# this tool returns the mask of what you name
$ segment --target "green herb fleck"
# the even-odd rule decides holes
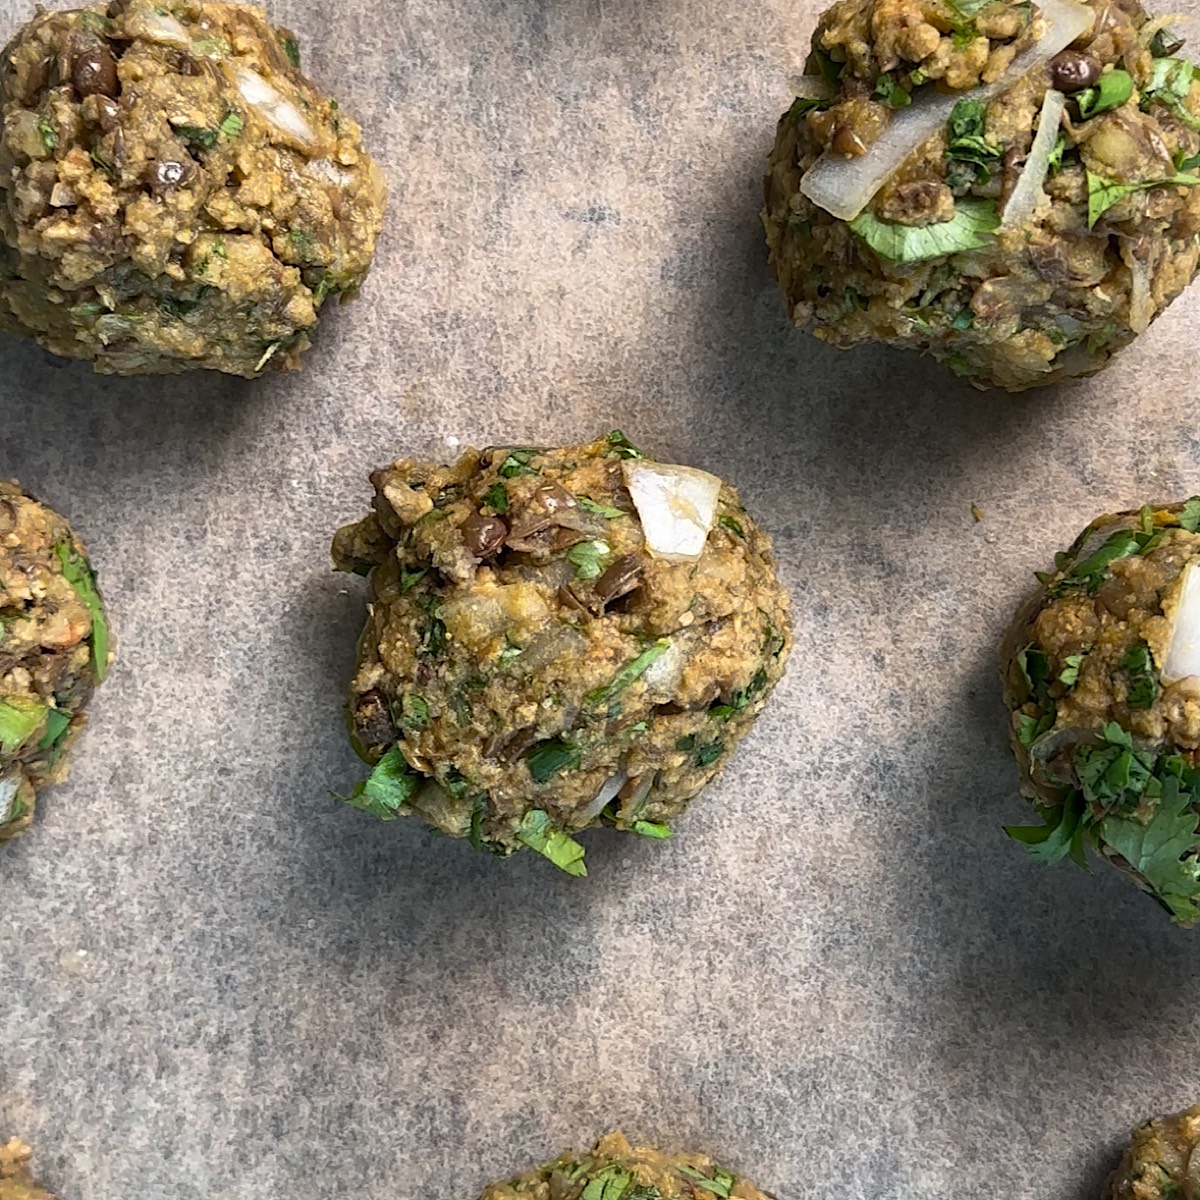
[[[1049,730],[1054,724],[1054,716],[1049,713],[1036,717],[1025,714],[1019,714],[1017,718],[1016,733],[1019,742],[1028,749],[1041,735]]]
[[[388,821],[396,819],[419,786],[420,777],[409,766],[398,745],[394,745],[382,757],[367,780],[359,784],[345,801],[353,807],[368,812],[382,820]]]
[[[989,141],[985,137],[987,104],[984,100],[964,99],[956,103],[947,121],[946,132],[946,156],[948,160],[969,165],[969,169],[962,179],[950,180],[961,185],[977,182],[986,185],[994,171],[998,170],[1003,150]]]
[[[1167,178],[1124,184],[1098,175],[1089,170],[1086,172],[1088,188],[1088,224],[1091,229],[1103,214],[1126,197],[1137,192],[1161,186],[1200,186],[1200,176],[1180,174]]]
[[[299,69],[301,65],[301,56],[300,47],[297,39],[293,37],[288,36],[281,39],[282,48],[291,66],[296,69]]]
[[[219,127],[219,134],[224,137],[232,139],[240,134],[244,128],[244,120],[238,113],[230,111],[222,121]]]
[[[607,435],[606,442],[613,450],[617,457],[624,459],[639,459],[645,457],[642,453],[626,436],[621,430],[614,430]]]
[[[584,863],[585,850],[580,844],[563,832],[552,827],[548,813],[542,810],[531,810],[525,814],[517,833],[518,839],[548,859],[567,874],[578,877],[585,877],[587,873]]]
[[[1060,132],[1048,158],[1048,175],[1052,177],[1061,172],[1066,144],[1066,135]]]
[[[1086,866],[1084,847],[1085,828],[1084,821],[1084,802],[1082,796],[1074,791],[1060,805],[1052,806],[1035,805],[1035,810],[1044,823],[1040,826],[1005,826],[1005,833],[1028,846],[1031,857],[1048,865],[1054,865],[1069,855],[1079,866]]]
[[[845,64],[836,62],[826,53],[815,46],[811,51],[809,65],[805,68],[810,73],[819,73],[826,83],[833,85],[837,85],[845,68]]]
[[[594,540],[577,544],[567,551],[566,558],[576,569],[576,576],[582,580],[595,580],[603,573],[603,564],[611,555],[611,549],[605,541]]]
[[[310,231],[299,229],[290,229],[287,235],[287,240],[295,257],[306,263],[310,263],[314,261],[317,254],[317,244],[315,236]]]
[[[15,696],[0,701],[0,750],[7,755],[15,755],[44,723],[50,710],[47,705],[28,697]]]
[[[566,742],[560,738],[554,738],[536,744],[525,755],[526,762],[531,775],[535,782],[544,783],[560,772],[578,770],[583,757],[579,748]]]
[[[79,22],[82,29],[86,31],[106,36],[111,30],[111,22],[105,15],[89,10],[83,10],[79,15]]]
[[[1149,647],[1145,641],[1139,640],[1130,645],[1120,662],[1120,668],[1128,674],[1128,686],[1126,702],[1130,709],[1141,710],[1152,707],[1158,696],[1160,689],[1159,677]]]
[[[1063,670],[1059,673],[1059,681],[1068,688],[1074,687],[1078,681],[1079,671],[1085,656],[1083,652],[1065,657]]]
[[[1165,57],[1156,59],[1152,64],[1150,77],[1142,91],[1141,108],[1148,111],[1152,105],[1157,104],[1167,107],[1178,120],[1193,131],[1200,131],[1200,120],[1192,113],[1187,104],[1190,94],[1195,73],[1195,66],[1185,59]]]
[[[1074,97],[1078,104],[1080,117],[1086,120],[1102,112],[1121,107],[1131,98],[1133,91],[1133,80],[1128,72],[1119,68],[1103,74],[1096,85],[1079,92]]]
[[[404,594],[411,590],[428,572],[428,568],[412,571],[405,568],[401,568],[400,577],[400,583],[401,593]]]
[[[590,707],[603,707],[611,703],[617,696],[645,673],[671,646],[670,640],[665,638],[658,640],[647,647],[633,659],[618,670],[607,684],[588,693],[585,697],[585,703]]]
[[[609,519],[615,519],[628,515],[625,511],[596,501],[588,496],[581,495],[576,497],[578,505],[586,511],[594,515]]]
[[[225,39],[218,37],[207,37],[195,40],[192,44],[193,50],[197,53],[207,57],[224,58],[231,54],[231,46]]]
[[[922,227],[882,221],[869,211],[864,211],[850,223],[850,228],[882,258],[895,263],[913,263],[985,247],[991,243],[991,232],[998,227],[1000,220],[994,200],[972,199],[958,199],[954,218],[948,221]]]
[[[51,765],[56,764],[60,758],[71,723],[70,715],[53,707],[47,714],[45,731],[38,744],[40,749],[49,751]]]
[[[878,76],[873,95],[894,110],[898,110],[906,107],[911,104],[912,98],[909,92],[905,90],[893,76],[885,73]]]
[[[510,506],[506,487],[502,483],[496,482],[488,491],[483,498],[483,503],[491,508],[496,513],[501,515],[508,514]]]
[[[679,1164],[679,1171],[691,1179],[701,1187],[724,1200],[728,1200],[736,1180],[731,1174],[716,1168],[711,1178],[697,1170],[685,1164]]]
[[[499,474],[504,478],[512,478],[524,475],[538,475],[538,470],[529,465],[532,459],[539,451],[529,450],[512,450],[505,459],[499,469]]]
[[[670,827],[665,823],[637,820],[633,825],[633,831],[640,835],[656,839],[667,839],[674,835]]]
[[[59,137],[57,129],[43,116],[37,123],[37,128],[43,144],[48,151],[53,152],[59,146]]]
[[[95,582],[95,576],[88,563],[67,543],[58,543],[55,547],[64,575],[88,610],[92,623],[91,641],[92,649],[92,665],[98,682],[103,682],[107,671],[109,656],[109,630],[101,598]]]
[[[406,693],[401,700],[399,722],[406,730],[419,731],[428,727],[431,720],[431,715],[428,703],[422,696],[414,693]]]
[[[711,765],[719,759],[724,752],[723,742],[716,741],[699,748],[695,755],[694,762],[697,767],[706,767]]]
[[[1200,527],[1200,497],[1192,497],[1184,505],[1178,517],[1179,526],[1186,531],[1195,533]]]

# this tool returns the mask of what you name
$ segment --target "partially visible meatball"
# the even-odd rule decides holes
[[[1107,1183],[1102,1200],[1191,1200],[1200,1193],[1200,1154],[1195,1153],[1200,1143],[1200,1105],[1178,1114],[1158,1117],[1145,1121],[1132,1132],[1130,1145]]]
[[[572,874],[585,874],[574,832],[600,823],[658,838],[670,834],[668,824],[720,770],[753,723],[782,673],[791,641],[790,604],[776,576],[769,539],[743,509],[735,490],[705,472],[654,463],[617,432],[590,444],[554,450],[519,446],[466,452],[453,467],[404,459],[371,475],[377,493],[372,514],[337,533],[333,554],[338,568],[370,576],[370,611],[349,702],[356,748],[376,770],[352,801],[386,819],[411,810],[446,833],[501,854],[531,846]]]
[[[381,173],[364,150],[359,127],[301,74],[296,37],[271,25],[259,7],[197,0],[116,0],[107,6],[39,13],[4,50],[0,142],[0,329],[32,336],[57,355],[90,360],[97,371],[117,374],[170,373],[205,367],[243,376],[297,367],[328,298],[354,296],[369,270],[382,220],[385,192]]]
[[[842,349],[875,342],[926,352],[974,384],[1017,391],[1100,371],[1186,288],[1200,264],[1200,92],[1191,62],[1177,55],[1182,42],[1132,0],[1056,0],[1033,6],[1000,0],[982,5],[943,0],[839,0],[819,21],[801,96],[780,120],[767,174],[764,218],[772,266],[794,322]]]
[[[769,1200],[752,1184],[728,1171],[705,1155],[685,1153],[670,1154],[644,1147],[634,1148],[620,1132],[603,1137],[588,1154],[568,1151],[555,1160],[525,1174],[492,1183],[485,1188],[480,1200],[591,1200],[713,1200],[714,1196],[734,1200]]]
[[[1157,505],[1096,519],[1039,579],[1039,589],[1021,609],[1001,648],[1004,699],[1011,713],[1011,741],[1020,768],[1022,790],[1034,803],[1042,824],[1009,829],[1039,859],[1051,864],[1069,856],[1082,865],[1088,845],[1154,898],[1183,926],[1200,918],[1200,592],[1200,497],[1180,504]]]
[[[84,546],[61,516],[39,503],[13,482],[0,481],[0,841],[13,837],[32,823],[36,789],[67,777],[67,751],[86,722],[85,710],[95,685],[103,680],[110,657],[110,640],[104,608]]]
[[[6,1144],[0,1143],[0,1200],[55,1200],[51,1194],[35,1182],[30,1172],[29,1163],[32,1156],[31,1149],[16,1139],[12,1139]]]

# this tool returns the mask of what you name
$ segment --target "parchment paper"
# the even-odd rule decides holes
[[[635,1138],[708,1150],[785,1200],[1091,1200],[1135,1120],[1200,1100],[1200,932],[1186,934],[1113,873],[1040,868],[999,827],[1025,815],[1006,745],[993,648],[1033,572],[1097,512],[1200,491],[1199,292],[1182,300],[1102,378],[1018,398],[976,393],[931,363],[881,350],[838,353],[789,328],[767,271],[758,218],[761,168],[811,28],[814,2],[701,0],[278,0],[273,13],[302,34],[308,71],[362,118],[394,192],[377,268],[361,300],[333,315],[301,374],[250,383],[220,377],[106,381],[14,341],[0,343],[0,474],[13,474],[76,521],[100,568],[121,650],[67,784],[44,794],[35,830],[0,852],[0,1133],[32,1140],[44,1179],[67,1200],[472,1200],[483,1183],[619,1126]],[[330,574],[326,549],[335,526],[365,510],[367,470],[403,452],[444,457],[466,442],[571,442],[616,426],[661,456],[721,472],[771,531],[799,616],[793,668],[755,733],[665,846],[605,833],[586,836],[591,879],[572,881],[532,854],[498,862],[404,822],[384,827],[330,798],[360,777],[338,711],[362,617],[362,581]],[[5,34],[30,13],[28,4],[0,0]]]

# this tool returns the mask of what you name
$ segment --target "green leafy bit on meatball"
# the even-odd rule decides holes
[[[333,552],[339,569],[368,574],[372,605],[349,701],[354,745],[373,769],[348,802],[385,820],[411,812],[443,832],[499,854],[531,848],[571,875],[586,874],[577,832],[599,823],[661,841],[694,795],[719,771],[758,715],[783,671],[790,642],[790,608],[775,573],[769,540],[742,507],[735,491],[706,472],[656,463],[618,431],[587,445],[556,449],[521,446],[467,452],[453,467],[403,460],[372,475],[377,497],[372,515],[338,533]]]

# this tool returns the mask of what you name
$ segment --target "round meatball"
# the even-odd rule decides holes
[[[509,447],[467,452],[451,467],[404,459],[374,473],[375,511],[337,534],[333,553],[338,568],[370,575],[370,611],[349,700],[355,746],[375,771],[351,801],[385,818],[410,810],[448,834],[505,855],[527,845],[573,874],[584,874],[582,849],[569,835],[599,822],[652,837],[668,837],[669,823],[720,769],[751,726],[781,675],[791,641],[789,600],[776,577],[769,539],[747,515],[734,490],[703,471],[656,464],[615,432],[591,444],[557,449]]]
[[[632,1146],[618,1131],[603,1138],[586,1154],[569,1151],[553,1161],[523,1175],[489,1184],[479,1200],[579,1200],[596,1197],[605,1200],[711,1200],[714,1196],[737,1200],[769,1200],[751,1183],[734,1175],[703,1154],[669,1154],[649,1148]]]
[[[1130,1144],[1105,1187],[1103,1200],[1188,1200],[1198,1194],[1197,1187],[1200,1182],[1200,1155],[1193,1155],[1200,1142],[1200,1105],[1176,1115],[1159,1117],[1146,1121],[1133,1131]]]
[[[1200,497],[1181,504],[1153,506],[1096,519],[1039,579],[1039,589],[1019,613],[1001,648],[1004,699],[1011,713],[1011,741],[1020,767],[1023,792],[1035,802],[1042,825],[1009,829],[1038,859],[1052,864],[1069,855],[1082,865],[1088,844],[1164,906],[1178,924],[1192,925],[1200,914],[1200,626]]]
[[[976,385],[1018,390],[1095,373],[1147,326],[1192,281],[1200,255],[1200,95],[1190,62],[1176,55],[1183,43],[1132,0],[1050,0],[1036,7],[1010,0],[967,6],[944,0],[840,0],[818,22],[802,96],[781,119],[767,177],[765,221],[773,269],[795,322],[842,349],[874,341],[927,352]]]
[[[66,752],[85,723],[85,708],[96,684],[103,680],[110,656],[108,627],[101,598],[84,547],[65,520],[21,490],[17,483],[0,481],[0,842],[21,832],[32,822],[36,789],[67,776]]]
[[[0,152],[0,329],[33,336],[55,354],[90,360],[98,372],[121,374],[170,373],[205,367],[251,378],[265,369],[296,368],[330,296],[352,297],[367,275],[380,227],[385,194],[381,173],[363,149],[360,128],[300,73],[297,40],[253,6],[193,0],[115,0],[107,6],[38,14],[4,50]]]
[[[0,1200],[54,1200],[51,1194],[37,1184],[30,1175],[29,1162],[32,1156],[31,1149],[16,1139],[11,1139],[7,1145],[0,1143]]]

